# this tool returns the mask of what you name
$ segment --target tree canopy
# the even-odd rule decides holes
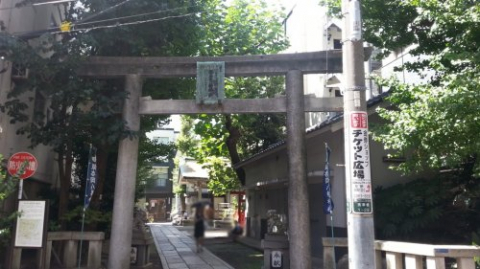
[[[8,100],[2,100],[1,110],[10,116],[12,121],[23,124],[18,134],[24,134],[30,138],[32,147],[42,144],[48,145],[56,152],[60,175],[60,196],[58,216],[63,216],[68,208],[72,178],[74,162],[83,160],[77,154],[84,154],[90,143],[97,147],[97,161],[99,178],[92,202],[94,207],[102,195],[108,165],[115,162],[110,153],[116,152],[118,139],[126,139],[136,136],[142,136],[142,144],[139,169],[144,169],[159,155],[170,156],[173,149],[147,143],[142,133],[155,129],[158,123],[166,118],[157,116],[143,117],[141,133],[135,133],[126,129],[120,114],[123,101],[127,96],[124,91],[124,81],[120,79],[101,80],[78,77],[75,72],[87,56],[187,56],[198,55],[200,46],[202,23],[200,14],[210,14],[212,10],[207,9],[206,1],[137,1],[85,0],[65,6],[65,18],[71,25],[70,31],[62,32],[56,27],[17,36],[12,36],[5,32],[1,33],[1,52],[4,59],[29,69],[29,79],[16,82],[8,96]],[[151,80],[147,80],[143,86],[144,94],[157,98],[173,98],[184,95],[192,96],[191,87],[191,80],[165,80],[161,82]],[[18,6],[27,5],[32,1],[25,0]],[[31,118],[33,108],[35,118]],[[77,162],[77,168],[83,164]]]
[[[413,47],[409,52],[421,60],[414,62],[407,62],[402,68],[409,72],[414,72],[424,76],[424,82],[415,85],[392,80],[380,80],[383,85],[390,88],[390,96],[386,98],[394,107],[379,109],[379,115],[389,122],[375,131],[375,138],[383,143],[387,149],[392,149],[399,154],[408,156],[406,163],[399,165],[405,171],[418,171],[426,167],[435,168],[447,167],[452,168],[463,168],[467,163],[475,162],[474,172],[480,172],[477,156],[480,149],[479,128],[478,121],[480,114],[478,99],[480,92],[480,53],[479,49],[480,41],[480,3],[472,1],[431,1],[402,1],[399,7],[415,11],[416,15],[408,24],[408,39]]]
[[[77,77],[76,70],[87,56],[178,56],[264,54],[276,52],[284,48],[286,43],[277,11],[271,11],[263,1],[247,1],[243,0],[227,1],[218,0],[160,1],[83,0],[65,6],[65,17],[70,26],[70,31],[59,31],[59,26],[17,36],[1,33],[1,51],[6,60],[29,69],[29,80],[16,81],[6,101],[2,99],[1,109],[11,117],[12,122],[23,123],[18,133],[30,137],[32,147],[42,144],[50,146],[58,155],[57,161],[60,173],[60,196],[58,216],[63,216],[68,209],[72,178],[82,178],[80,170],[85,160],[86,149],[92,144],[97,147],[98,185],[92,200],[93,208],[101,197],[111,197],[104,192],[105,178],[114,176],[107,167],[114,167],[115,158],[113,158],[119,140],[139,136],[141,140],[139,176],[149,178],[148,168],[159,155],[171,156],[173,148],[156,145],[145,139],[143,133],[156,128],[166,117],[152,116],[143,116],[139,134],[126,129],[120,114],[122,103],[127,96],[124,90],[124,81],[120,79],[101,80]],[[230,165],[223,165],[224,157],[234,157],[236,163],[247,150],[264,148],[282,134],[282,116],[270,115],[254,118],[235,116],[215,116],[208,118],[202,115],[194,120],[195,133],[205,133],[204,146],[209,145],[204,153],[196,152],[195,156],[217,157],[210,164],[218,168],[217,176],[220,188],[234,188],[224,179],[234,177]],[[143,94],[158,99],[194,98],[194,79],[148,79],[144,81]],[[283,80],[278,78],[269,79],[265,78],[257,79],[241,78],[227,83],[227,93],[229,97],[252,97],[271,96],[283,90]],[[201,126],[208,122],[215,122],[210,129]],[[31,0],[24,0],[18,7],[31,4]],[[243,148],[237,153],[236,143],[241,143]],[[229,126],[229,130],[218,128],[224,123]],[[246,128],[246,124],[256,124],[255,128]],[[35,119],[31,118],[31,109],[35,110]],[[237,136],[241,129],[244,136]],[[229,155],[227,148],[233,149]]]
[[[246,157],[265,149],[272,144],[277,142],[285,137],[285,116],[278,114],[263,114],[261,115],[198,115],[184,121],[183,135],[179,140],[180,150],[204,164],[210,171],[210,180],[209,187],[216,194],[223,194],[228,191],[239,187],[239,183],[244,183],[245,177],[243,170],[239,169],[232,170],[232,164],[236,164]],[[287,44],[281,23],[283,11],[279,8],[274,10],[261,0],[252,1],[242,0],[235,0],[227,4],[218,0],[211,3],[215,5],[215,11],[207,16],[202,16],[203,20],[208,21],[203,29],[205,36],[199,54],[212,56],[227,55],[273,54],[285,49]],[[225,85],[226,98],[264,98],[271,97],[284,92],[284,77],[269,77],[249,78],[241,77],[239,78],[226,78]]]
[[[476,162],[480,141],[477,135],[479,126],[477,122],[480,115],[478,108],[478,96],[480,92],[479,74],[480,8],[478,1],[450,0],[445,1],[391,0],[387,1],[362,1],[364,40],[381,50],[380,57],[385,57],[392,53],[401,54],[408,51],[415,60],[406,63],[395,70],[421,75],[423,83],[415,84],[388,78],[377,81],[385,88],[389,88],[390,95],[386,98],[393,106],[379,109],[380,116],[386,120],[386,124],[373,130],[375,139],[384,143],[385,147],[400,155],[408,155],[407,162],[398,167],[405,172],[419,171],[425,168],[460,167],[469,162]],[[338,15],[340,0],[326,0],[321,2],[329,7],[332,13]],[[476,166],[476,174],[480,171]]]
[[[4,212],[3,206],[0,212],[0,249],[10,243],[10,239],[9,237],[13,228],[14,221],[17,214],[8,212]],[[18,176],[8,176],[2,164],[0,167],[0,202],[3,203],[15,190],[19,179]],[[0,163],[4,162],[3,156],[0,153]],[[19,174],[23,174],[23,169],[20,169]]]
[[[380,50],[379,56],[383,58],[393,53],[401,57],[405,52],[414,57],[395,70],[423,78],[420,83],[411,83],[407,74],[402,82],[394,78],[383,78],[376,81],[385,89],[389,89],[386,105],[378,109],[378,113],[385,121],[372,128],[373,138],[381,142],[393,155],[406,157],[406,162],[394,167],[405,173],[412,173],[427,170],[431,178],[427,180],[416,180],[406,184],[375,192],[376,226],[380,236],[398,240],[411,240],[441,243],[451,242],[469,243],[475,236],[478,244],[478,201],[480,168],[479,163],[480,141],[479,109],[480,79],[480,6],[479,1],[459,0],[438,1],[434,0],[396,0],[378,1],[362,1],[364,40]],[[329,6],[332,14],[339,14],[339,0],[326,0],[322,3]]]

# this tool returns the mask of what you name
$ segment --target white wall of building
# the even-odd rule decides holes
[[[286,8],[286,12],[290,13],[285,23],[286,34],[290,42],[290,46],[284,53],[295,53],[321,51],[334,49],[334,41],[341,41],[341,24],[339,20],[328,17],[325,8],[320,6],[317,1],[287,1]],[[314,95],[317,97],[335,97],[335,89],[327,87],[328,79],[334,76],[341,77],[336,74],[310,74],[304,76],[304,93],[307,95]],[[306,128],[316,125],[320,123],[330,116],[336,115],[335,113],[322,112],[318,113],[306,113]]]
[[[382,61],[381,74],[382,77],[387,78],[393,77],[404,83],[417,85],[423,83],[431,78],[435,74],[431,71],[427,71],[420,74],[412,72],[406,71],[396,71],[395,68],[397,68],[408,62],[418,62],[426,59],[426,56],[413,56],[409,52],[417,46],[413,45],[406,48],[400,49],[396,51],[391,53]]]
[[[167,144],[170,143],[174,143],[179,133],[177,132],[172,128],[160,128],[158,129],[147,133],[147,137],[151,140],[154,141],[158,141],[161,143]]]

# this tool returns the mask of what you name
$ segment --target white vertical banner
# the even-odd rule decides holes
[[[348,113],[346,120],[348,120],[349,128],[345,130],[347,133],[344,137],[350,141],[349,155],[347,159],[350,163],[351,168],[348,172],[352,181],[350,192],[349,210],[355,214],[373,214],[371,176],[371,168],[368,129],[368,113],[361,111],[354,111]]]
[[[89,152],[87,171],[86,182],[85,190],[84,203],[84,208],[86,209],[88,208],[94,192],[96,187],[97,177],[97,167],[96,152],[96,148],[93,146],[91,146]]]

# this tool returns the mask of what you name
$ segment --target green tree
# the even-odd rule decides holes
[[[198,54],[198,38],[199,18],[195,14],[204,12],[201,1],[86,1],[79,5],[68,5],[65,11],[66,20],[71,22],[73,27],[71,32],[58,34],[58,29],[44,29],[42,37],[31,46],[20,38],[2,34],[2,51],[6,59],[29,68],[30,76],[28,80],[16,83],[7,100],[2,104],[2,111],[8,114],[14,122],[25,122],[24,126],[19,130],[19,134],[25,134],[31,139],[33,147],[40,144],[50,145],[58,155],[57,159],[60,175],[60,197],[58,215],[63,216],[68,209],[69,195],[71,187],[74,158],[90,144],[97,146],[97,160],[99,176],[98,184],[91,202],[95,206],[103,192],[108,163],[115,161],[107,157],[116,150],[119,139],[128,139],[139,134],[127,130],[120,116],[121,104],[126,97],[122,79],[98,80],[88,80],[77,76],[76,71],[84,58],[92,55],[101,56],[140,56],[193,55]],[[182,93],[172,94],[172,89],[179,85],[190,85],[190,80],[162,83],[146,80],[144,89],[144,93],[153,97],[171,98]],[[43,96],[50,114],[36,113],[35,119],[31,119],[26,112],[29,106],[36,106],[31,101],[35,95]],[[161,117],[143,117],[142,122],[143,131],[153,130]],[[32,1],[23,1],[23,6]],[[28,35],[33,36],[39,32]]]
[[[2,155],[0,154],[0,171],[0,204],[3,204],[8,197],[15,191],[19,178],[16,176],[7,176],[7,174],[3,167],[4,160]],[[17,215],[16,213],[6,212],[3,211],[4,206],[0,211],[0,250],[7,246],[10,242],[11,233],[13,229],[14,220]],[[23,169],[20,169],[19,174],[23,173]]]
[[[7,59],[29,69],[29,79],[15,82],[15,87],[10,92],[1,109],[11,116],[11,123],[20,122],[24,125],[16,132],[20,135],[26,135],[31,141],[32,147],[42,144],[50,146],[57,155],[56,159],[59,170],[60,185],[58,209],[58,216],[63,216],[67,211],[72,178],[72,166],[74,162],[74,155],[83,147],[80,142],[98,144],[104,143],[110,145],[116,142],[123,133],[123,122],[118,119],[119,105],[125,96],[121,91],[107,93],[100,83],[80,78],[75,75],[76,70],[86,55],[82,52],[88,49],[88,37],[79,37],[57,41],[51,35],[42,36],[38,45],[33,46],[14,37],[3,35],[4,43],[10,44]],[[29,106],[33,108],[33,118],[29,117]],[[99,158],[99,166],[103,165],[103,158]],[[50,57],[41,57],[48,54]],[[64,228],[66,223],[61,223]]]
[[[480,149],[480,141],[477,134],[480,130],[477,123],[480,116],[478,97],[480,93],[479,66],[480,53],[478,47],[480,40],[479,19],[480,3],[471,1],[452,1],[441,2],[431,1],[403,1],[403,4],[416,9],[418,14],[409,29],[417,46],[410,52],[414,55],[423,56],[422,61],[405,63],[403,68],[408,71],[426,75],[424,83],[416,85],[405,84],[394,80],[381,80],[382,84],[390,88],[391,94],[387,99],[394,107],[381,109],[379,113],[388,123],[375,131],[375,138],[384,143],[385,147],[408,157],[408,161],[398,167],[404,171],[417,171],[426,167],[435,168],[446,167],[463,169],[474,162],[473,172],[478,174],[479,170],[477,156]]]
[[[215,194],[223,194],[226,190],[238,188],[238,181],[245,184],[245,175],[243,169],[236,169],[233,174],[231,164],[224,161],[227,157],[232,164],[238,163],[243,158],[260,151],[277,142],[285,136],[285,116],[276,114],[265,114],[261,115],[199,115],[188,121],[182,137],[179,141],[180,150],[193,157],[210,168],[210,176],[213,180],[209,186]],[[214,12],[201,15],[205,26],[202,33],[204,37],[200,52],[203,55],[217,56],[222,55],[239,55],[274,54],[286,48],[287,42],[283,35],[281,11],[269,8],[265,2],[260,0],[253,1],[235,0],[228,4],[217,1],[210,2]],[[284,79],[279,77],[264,78],[226,78],[225,85],[226,98],[264,98],[271,97],[284,92]]]
[[[434,174],[442,168],[450,169],[448,176],[438,177],[445,181],[416,182],[406,186],[400,186],[385,193],[386,200],[392,201],[397,196],[409,201],[404,204],[394,204],[403,214],[388,214],[396,218],[407,215],[412,217],[412,221],[399,220],[390,222],[390,226],[380,226],[391,232],[396,225],[396,236],[418,224],[425,225],[427,218],[438,213],[435,219],[440,223],[447,223],[443,216],[449,216],[457,221],[453,223],[457,229],[468,233],[475,230],[477,220],[462,218],[454,215],[464,211],[452,206],[459,197],[468,197],[469,204],[477,204],[480,169],[478,155],[480,148],[479,126],[480,56],[479,44],[480,40],[480,5],[479,1],[457,0],[436,1],[432,0],[421,1],[415,0],[401,1],[397,0],[379,1],[362,1],[364,39],[381,50],[380,57],[406,49],[417,60],[408,62],[395,70],[416,74],[424,78],[423,83],[409,84],[408,79],[403,82],[388,78],[378,80],[379,84],[390,92],[386,98],[388,105],[378,109],[379,115],[386,121],[372,129],[374,139],[381,142],[394,155],[406,157],[406,162],[398,165],[397,169],[405,173],[412,173],[426,170]],[[330,10],[338,15],[339,0],[327,0],[322,3],[335,8]],[[441,190],[431,192],[434,197],[420,197],[422,192],[434,190],[441,186]],[[465,210],[478,215],[478,205]],[[435,205],[428,199],[436,198],[439,203]],[[386,203],[381,202],[376,209],[381,210]],[[424,208],[418,212],[419,206],[429,206]],[[471,234],[463,234],[464,238],[469,238]],[[432,211],[437,205],[439,210]],[[466,229],[466,222],[470,228]],[[408,197],[417,197],[412,200]]]
[[[379,80],[382,86],[390,89],[390,96],[386,99],[394,106],[379,109],[379,114],[388,122],[374,130],[374,138],[384,143],[385,147],[400,155],[408,155],[407,162],[397,167],[405,172],[419,171],[427,167],[437,169],[443,166],[460,168],[473,161],[475,164],[474,171],[479,172],[476,164],[480,141],[477,135],[479,126],[476,122],[479,115],[477,98],[480,90],[479,79],[479,64],[480,54],[478,47],[480,40],[479,20],[480,8],[478,1],[465,1],[449,0],[441,2],[431,0],[427,1],[411,0],[407,1],[391,0],[387,1],[362,1],[364,39],[383,51],[379,56],[385,56],[394,51],[403,49],[414,44],[408,52],[412,55],[418,57],[419,61],[407,62],[398,69],[416,73],[424,77],[424,83],[413,85],[391,79]],[[326,0],[321,3],[328,5],[333,13],[338,12],[339,0]]]
[[[457,182],[462,181],[456,174],[442,175],[438,174],[429,179],[421,178],[404,184],[400,184],[384,189],[380,187],[374,193],[375,222],[376,234],[379,239],[441,244],[471,244],[471,234],[479,232],[479,216],[480,204],[478,200],[480,190],[478,186],[470,192],[464,192]]]

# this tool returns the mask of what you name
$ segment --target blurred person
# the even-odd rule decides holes
[[[203,206],[198,206],[200,207],[196,207],[194,221],[195,219],[194,230],[194,236],[196,243],[196,252],[198,253],[203,252],[204,239],[205,235],[205,220]]]

